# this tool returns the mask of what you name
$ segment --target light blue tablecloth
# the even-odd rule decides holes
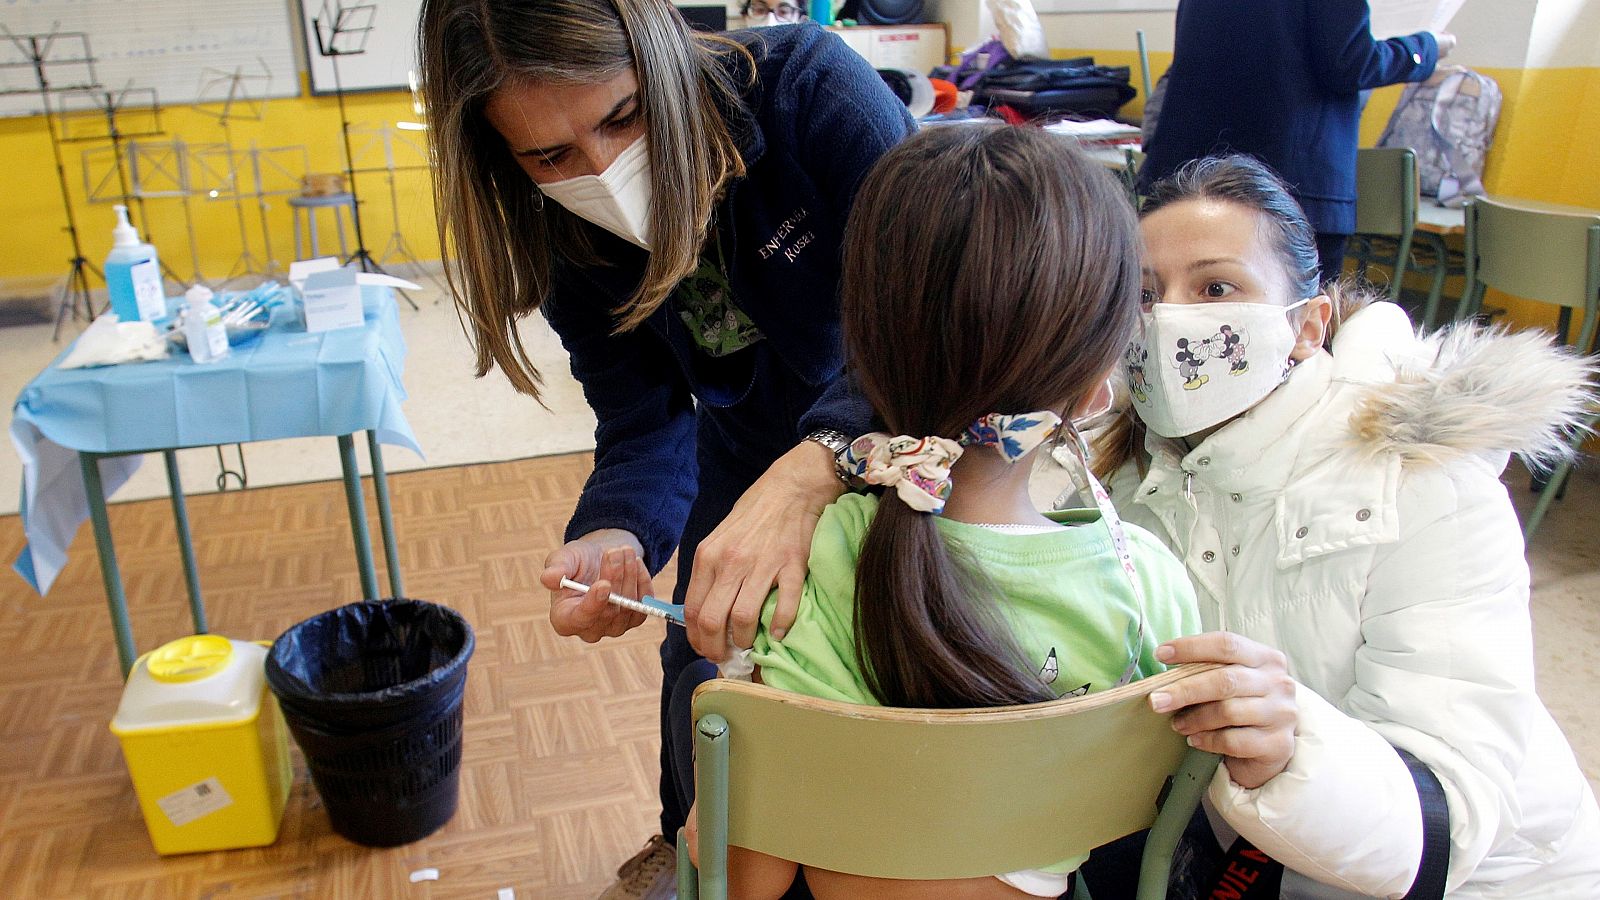
[[[401,378],[406,350],[391,289],[364,286],[365,326],[313,334],[287,322],[288,310],[276,309],[272,327],[255,343],[234,349],[226,360],[199,367],[180,351],[163,361],[64,371],[56,367],[67,351],[24,387],[15,405],[11,436],[23,463],[21,511],[27,544],[13,567],[43,595],[66,563],[68,544],[89,514],[77,452],[146,451],[371,431],[383,442],[422,453],[400,406],[406,395]],[[136,471],[142,456],[102,460],[102,476],[109,496]]]

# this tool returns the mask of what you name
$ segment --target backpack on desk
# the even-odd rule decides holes
[[[1500,110],[1502,95],[1499,85],[1491,78],[1465,68],[1457,68],[1422,83],[1408,85],[1378,142],[1378,147],[1405,147],[1416,152],[1421,193],[1438,199],[1442,206],[1462,207],[1470,197],[1484,195],[1483,177],[1487,153],[1491,145]]]

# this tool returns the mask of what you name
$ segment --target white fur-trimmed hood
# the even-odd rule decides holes
[[[1395,331],[1396,317],[1404,314],[1390,303],[1378,303],[1351,318],[1337,336],[1332,351],[1342,380],[1366,381],[1349,421],[1351,438],[1360,452],[1373,456],[1397,454],[1405,465],[1440,465],[1463,456],[1500,453],[1518,454],[1535,466],[1549,466],[1571,454],[1571,435],[1596,413],[1595,362],[1555,343],[1549,334],[1539,331],[1510,331],[1467,323],[1455,324],[1429,336]],[[1375,369],[1387,369],[1382,378]]]

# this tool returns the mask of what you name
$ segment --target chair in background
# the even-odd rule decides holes
[[[1364,148],[1357,151],[1357,197],[1355,234],[1352,241],[1352,255],[1358,260],[1358,275],[1365,277],[1367,267],[1374,263],[1390,267],[1392,272],[1388,293],[1390,300],[1399,301],[1405,273],[1411,265],[1411,252],[1420,198],[1414,152],[1407,148]]]
[[[1524,209],[1486,198],[1477,198],[1466,207],[1466,287],[1457,316],[1465,320],[1480,313],[1486,288],[1559,307],[1557,338],[1569,344],[1573,310],[1580,310],[1582,326],[1574,346],[1587,353],[1594,352],[1600,302],[1600,214],[1542,209],[1533,204]],[[1524,526],[1525,539],[1531,538],[1569,473],[1570,464],[1562,464],[1544,481],[1537,504]],[[1580,448],[1586,434],[1581,432],[1573,437],[1575,450]]]
[[[1128,195],[1136,210],[1141,206],[1141,198],[1138,192],[1138,186],[1139,176],[1146,159],[1146,154],[1139,150],[1128,148],[1124,150],[1125,162],[1120,172],[1120,176]]]
[[[1036,705],[976,710],[915,710],[856,706],[797,695],[754,684],[715,679],[696,690],[694,702],[701,869],[695,871],[679,834],[679,898],[726,898],[727,846],[740,846],[817,868],[871,877],[902,879],[970,878],[1051,865],[1150,826],[1137,896],[1142,900],[1165,898],[1172,852],[1218,766],[1218,756],[1191,750],[1165,717],[1150,710],[1147,697],[1154,689],[1215,666],[1190,664],[1105,692]],[[1074,900],[1089,897],[1081,877],[1073,891]]]
[[[318,234],[317,214],[319,210],[331,209],[334,217],[334,229],[338,240],[341,259],[348,257],[342,212],[348,208],[354,216],[355,197],[351,192],[341,191],[327,194],[293,196],[288,199],[293,218],[295,250],[295,259],[300,260],[318,257],[320,253]],[[309,250],[302,240],[303,232],[302,219],[306,220],[304,230],[309,230]]]

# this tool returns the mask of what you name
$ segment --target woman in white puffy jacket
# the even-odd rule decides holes
[[[1142,218],[1146,246],[1144,331],[1128,356],[1133,418],[1103,440],[1096,466],[1110,474],[1114,499],[1123,515],[1164,539],[1187,564],[1209,633],[1164,646],[1164,659],[1229,663],[1153,699],[1194,743],[1225,755],[1208,797],[1207,812],[1220,851],[1252,846],[1283,865],[1282,898],[1438,896],[1466,898],[1600,898],[1600,812],[1566,741],[1535,693],[1527,566],[1517,518],[1499,476],[1511,453],[1544,461],[1563,453],[1564,436],[1591,400],[1586,363],[1533,333],[1507,334],[1466,326],[1420,339],[1399,307],[1379,302],[1358,310],[1319,288],[1314,235],[1280,181],[1252,159],[1230,157],[1197,161],[1156,187]],[[1201,896],[1256,896],[1225,865],[1202,876]],[[1441,789],[1449,832],[1436,831],[1424,866],[1425,800]]]

